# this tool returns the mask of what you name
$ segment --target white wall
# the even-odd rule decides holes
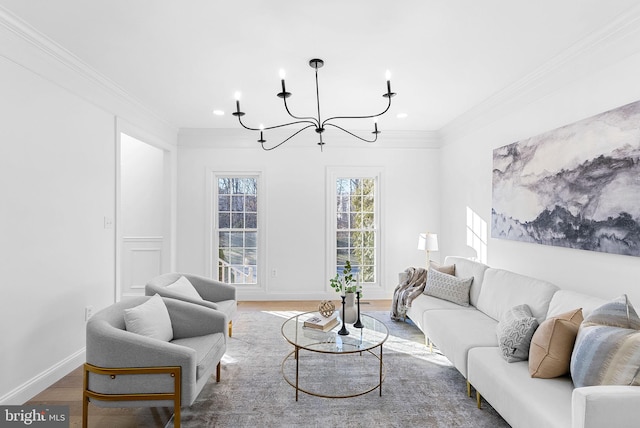
[[[459,254],[468,252],[465,241],[465,210],[468,205],[490,224],[492,181],[492,152],[495,148],[533,136],[640,99],[640,86],[637,79],[640,74],[640,52],[640,39],[637,34],[631,34],[615,45],[597,46],[578,57],[571,59],[529,86],[527,90],[518,93],[496,110],[479,114],[477,122],[472,126],[466,126],[463,133],[453,128],[446,130],[442,158],[443,183],[441,248],[444,254]],[[554,247],[488,238],[488,261],[490,265],[549,280],[561,287],[585,292],[606,298],[612,298],[626,292],[636,307],[640,307],[640,259],[634,257]]]
[[[277,269],[277,277],[265,276],[264,291],[240,294],[240,299],[310,299],[335,298],[335,292],[328,290],[328,278],[333,275],[326,272],[326,170],[328,166],[383,166],[382,200],[383,218],[382,230],[383,245],[381,249],[382,291],[368,293],[367,298],[389,298],[398,282],[398,273],[410,266],[422,266],[426,255],[417,250],[418,233],[427,229],[437,232],[439,224],[438,190],[440,186],[438,152],[429,136],[391,136],[383,142],[373,146],[358,142],[346,144],[328,144],[322,153],[315,143],[318,137],[312,132],[272,152],[264,152],[257,148],[252,135],[242,130],[219,132],[184,130],[179,137],[178,168],[179,181],[178,188],[178,266],[179,270],[205,275],[210,273],[207,260],[210,228],[207,189],[208,171],[260,171],[265,184],[266,252],[261,262],[266,264],[266,272]],[[245,148],[246,139],[253,148]]]
[[[175,146],[177,133],[123,96],[121,92],[56,46],[32,31],[14,24],[5,16],[0,21],[0,159],[0,271],[1,275],[0,318],[2,337],[0,348],[0,404],[21,404],[84,362],[85,334],[84,308],[90,304],[97,311],[113,302],[115,294],[115,227],[105,227],[104,218],[115,219],[116,116],[123,116],[131,123]]]
[[[0,116],[4,119],[0,130],[1,152],[0,156],[1,220],[0,258],[3,265],[0,322],[3,326],[2,351],[0,355],[0,397],[79,352],[84,349],[84,308],[88,305],[100,308],[113,301],[114,273],[114,229],[104,229],[104,217],[114,218],[114,118],[0,56]]]

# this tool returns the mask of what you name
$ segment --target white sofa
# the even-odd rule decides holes
[[[640,386],[603,386],[575,388],[569,376],[552,379],[531,378],[527,361],[509,363],[501,356],[496,333],[496,326],[504,313],[517,305],[527,304],[539,323],[550,317],[581,307],[585,317],[595,308],[607,301],[602,299],[576,292],[561,289],[550,283],[504,270],[491,268],[483,264],[460,257],[446,257],[444,265],[456,265],[455,276],[462,278],[474,277],[470,291],[470,307],[464,307],[451,302],[422,294],[413,301],[406,315],[424,332],[427,343],[433,343],[452,363],[466,379],[469,393],[471,385],[477,391],[479,405],[481,396],[514,428],[558,427],[558,428],[640,427]]]

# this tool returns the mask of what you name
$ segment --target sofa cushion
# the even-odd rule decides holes
[[[599,385],[640,385],[640,319],[627,297],[624,295],[597,308],[584,320],[579,329],[571,359],[570,371],[575,387]]]
[[[169,314],[166,306],[162,298],[157,293],[145,302],[132,308],[124,309],[124,318],[126,330],[134,333],[165,341],[170,341],[173,337],[173,331]]]
[[[506,312],[504,316],[497,325],[496,330],[499,347],[505,360],[510,363],[520,361],[527,360],[529,355],[529,349],[532,337],[538,325],[537,321],[532,315],[530,310],[526,304],[522,304],[514,307]]]
[[[539,324],[546,318],[550,301],[553,295],[559,288],[548,282],[500,269],[488,268],[484,275],[484,279],[480,293],[477,308],[496,320],[500,320],[509,309],[520,304],[527,304]]]
[[[460,309],[433,310],[425,311],[423,317],[424,333],[449,360],[463,376],[467,376],[467,357],[470,349],[476,347],[498,347],[496,332],[497,321],[477,310],[460,307]]]
[[[535,332],[532,339],[529,355],[529,371],[532,377],[543,378],[552,378],[564,375],[568,373],[570,364],[571,356],[579,327],[583,320],[582,311],[580,308],[545,320]]]
[[[468,373],[467,379],[482,396],[511,426],[521,428],[565,428],[572,427],[572,415],[571,400],[573,389],[573,385],[569,377],[562,377],[551,379],[539,379],[530,377],[528,369],[528,363],[524,361],[507,364],[502,357],[498,348],[482,347],[477,347],[469,350]]]
[[[199,300],[203,300],[202,298],[190,281],[184,276],[180,276],[180,278],[173,283],[167,286],[166,288],[181,294],[192,299]]]
[[[577,308],[582,308],[582,313],[583,317],[587,317],[594,309],[608,302],[607,300],[571,290],[566,290],[562,289],[554,293],[550,303],[546,318],[551,318],[574,310]]]
[[[450,301],[462,306],[469,306],[469,291],[473,278],[460,279],[454,276],[443,273],[436,269],[430,269],[428,273],[425,287],[424,294]]]

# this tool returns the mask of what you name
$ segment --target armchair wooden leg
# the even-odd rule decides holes
[[[228,324],[228,336],[231,337],[232,337],[232,321],[230,320]]]
[[[220,382],[221,372],[221,363],[220,361],[217,365],[216,370],[216,382]]]
[[[481,394],[477,391],[476,390],[476,395],[477,405],[478,409],[481,409]]]
[[[467,379],[466,383],[467,389],[467,393],[468,397],[471,397],[471,385],[469,381]]]
[[[86,393],[88,389],[88,372],[85,366],[83,372],[83,393],[82,416],[82,428],[88,428],[88,406],[89,398]]]

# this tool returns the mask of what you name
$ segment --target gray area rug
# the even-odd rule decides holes
[[[475,395],[471,398],[467,396],[465,378],[436,350],[431,354],[425,345],[424,336],[412,322],[397,322],[390,319],[388,312],[366,312],[387,324],[390,333],[382,351],[386,372],[381,398],[378,390],[357,397],[341,399],[322,398],[300,393],[298,402],[295,401],[295,390],[283,378],[283,360],[294,348],[282,337],[280,329],[283,322],[296,313],[288,312],[265,311],[261,312],[240,312],[234,322],[234,336],[229,339],[227,352],[222,362],[221,382],[216,384],[214,376],[204,388],[192,406],[182,409],[182,426],[187,427],[490,427],[509,427],[507,423],[485,401],[481,410],[476,407]],[[358,382],[368,383],[378,375],[378,361],[369,354],[346,356],[325,355],[301,350],[300,359],[301,381],[311,388],[342,388],[359,387]],[[295,380],[295,362],[289,360],[284,366],[285,373]],[[361,359],[354,362],[342,358]],[[173,428],[173,420],[167,425]]]

